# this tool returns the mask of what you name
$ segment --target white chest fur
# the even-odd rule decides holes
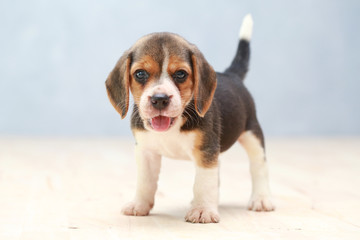
[[[166,157],[177,159],[191,160],[193,155],[193,151],[195,139],[195,133],[191,132],[180,132],[180,127],[176,124],[167,131],[165,132],[143,131],[136,131],[135,136],[138,146],[145,150],[149,150]]]

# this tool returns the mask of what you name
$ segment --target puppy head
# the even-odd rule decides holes
[[[144,123],[146,129],[158,131],[167,131],[176,121],[180,119],[185,108],[194,99],[194,110],[199,116],[203,117],[210,107],[216,87],[216,73],[203,56],[196,46],[189,43],[178,35],[167,33],[154,33],[146,36],[137,41],[129,50],[125,52],[109,75],[106,81],[106,87],[109,99],[113,106],[120,114],[123,119],[126,115],[128,110],[129,100],[129,87],[133,95],[135,104],[138,106],[140,116]]]

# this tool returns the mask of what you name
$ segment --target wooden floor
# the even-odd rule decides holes
[[[121,215],[121,207],[134,196],[136,174],[132,139],[101,138],[85,139],[29,138],[1,137],[0,142],[0,239],[34,239],[38,240],[79,239],[247,239],[360,239],[360,138],[267,139],[267,149],[270,172],[270,184],[277,207],[275,212],[260,213],[247,211],[245,207],[251,191],[247,157],[243,149],[237,145],[221,156],[221,167],[220,206],[221,222],[217,224],[190,224],[183,220],[192,198],[192,187],[194,176],[193,163],[186,161],[164,159],[161,172],[155,206],[149,217],[129,217]]]

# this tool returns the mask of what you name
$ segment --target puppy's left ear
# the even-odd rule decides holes
[[[122,119],[126,116],[128,110],[129,104],[129,87],[130,75],[131,55],[129,52],[125,52],[119,60],[116,65],[112,71],[109,75],[105,83],[108,96],[111,103],[116,110],[120,114]]]
[[[191,56],[192,64],[194,79],[194,97],[195,109],[199,116],[204,117],[209,108],[210,108],[215,91],[217,85],[217,81],[216,74],[214,70],[211,65],[207,62],[202,53],[195,47]]]

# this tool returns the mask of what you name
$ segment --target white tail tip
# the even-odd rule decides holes
[[[247,14],[244,18],[239,32],[239,38],[242,39],[249,41],[251,40],[253,25],[253,20],[251,14]]]

